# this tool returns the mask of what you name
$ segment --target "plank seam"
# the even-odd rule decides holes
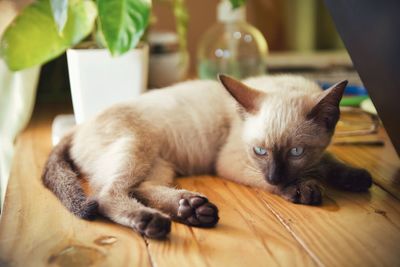
[[[312,259],[317,265],[322,267],[325,266],[315,253],[310,249],[307,245],[293,230],[286,222],[282,216],[276,211],[272,208],[272,207],[266,200],[261,197],[260,198],[262,201],[278,220],[286,229],[300,245]],[[257,190],[257,195],[259,195],[258,191]]]
[[[271,251],[265,243],[265,241],[257,235],[257,232],[255,229],[256,229],[253,223],[245,218],[241,212],[235,208],[235,210],[238,214],[248,226],[249,228],[255,236],[257,236],[257,238],[266,251],[273,259],[277,266],[279,266],[279,264]],[[230,189],[228,185],[224,182],[223,184],[225,187],[236,201],[241,205],[240,203],[241,203],[240,199],[238,199],[235,193]]]
[[[157,265],[155,263],[150,251],[149,247],[149,243],[147,239],[147,237],[146,239],[143,235],[142,237],[144,241],[146,246],[146,250],[148,255],[150,264],[152,267],[156,267]]]
[[[196,236],[194,232],[192,227],[190,226],[188,226],[193,238],[196,243],[197,246],[206,266],[209,267],[210,265],[207,258],[205,256],[203,252]]]
[[[377,180],[373,179],[373,184],[380,188],[381,189],[385,192],[387,193],[395,199],[399,201],[400,201],[400,197],[397,196],[397,195],[390,191],[385,188],[386,187],[376,181]]]

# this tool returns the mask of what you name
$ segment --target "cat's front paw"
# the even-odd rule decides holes
[[[140,233],[150,238],[154,238],[159,239],[165,238],[167,234],[171,231],[171,219],[166,216],[160,213],[146,210],[141,210],[138,214],[134,216],[134,228]]]
[[[318,181],[312,180],[307,180],[305,181],[301,181],[294,184],[289,185],[282,189],[281,190],[281,196],[290,201],[294,203],[309,205],[320,205],[322,202],[322,187]]]
[[[216,225],[219,219],[218,214],[218,208],[213,204],[209,202],[206,198],[199,196],[192,196],[187,198],[183,197],[183,198],[179,200],[179,206],[177,214],[178,219],[182,222],[189,225],[193,226],[202,227],[212,227]]]
[[[372,177],[370,173],[366,170],[364,169],[355,168],[351,168],[346,172],[342,175],[342,177],[337,179],[337,181],[334,181],[334,185],[342,189],[354,192],[360,192],[367,191],[372,185]]]

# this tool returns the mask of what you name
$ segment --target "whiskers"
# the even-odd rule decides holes
[[[259,169],[257,169],[257,168],[253,166],[248,163],[246,163],[244,167],[246,171],[246,175],[247,174],[254,176],[259,176],[263,177],[263,172]]]

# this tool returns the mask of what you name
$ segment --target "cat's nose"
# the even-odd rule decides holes
[[[273,184],[271,185],[276,185],[280,183],[282,179],[281,179],[280,175],[279,175],[274,172],[273,173],[269,173],[266,178],[267,178],[268,183]]]
[[[273,161],[270,164],[268,169],[268,173],[266,175],[266,179],[269,184],[273,185],[277,185],[283,182],[285,178],[284,179],[286,172],[286,166],[284,160],[281,160],[279,157],[275,156]]]

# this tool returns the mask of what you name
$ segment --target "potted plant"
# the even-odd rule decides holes
[[[75,117],[78,124],[110,104],[123,100],[132,99],[145,90],[147,82],[148,48],[146,44],[139,42],[148,25],[151,11],[151,0],[36,0],[19,14],[6,30],[0,44],[0,54],[11,70],[19,70],[45,63],[59,56],[67,50],[68,65]],[[175,17],[181,51],[186,51],[187,14],[183,0],[161,0],[172,5]],[[245,0],[230,0],[234,8],[244,4]]]
[[[148,25],[151,7],[151,0],[100,0],[96,1],[72,0],[37,0],[23,10],[7,28],[1,42],[0,53],[11,70],[19,70],[47,62],[67,51],[68,65],[75,116],[78,123],[93,115],[105,107],[115,102],[133,98],[145,90],[147,82],[148,48],[146,44],[138,43]]]

